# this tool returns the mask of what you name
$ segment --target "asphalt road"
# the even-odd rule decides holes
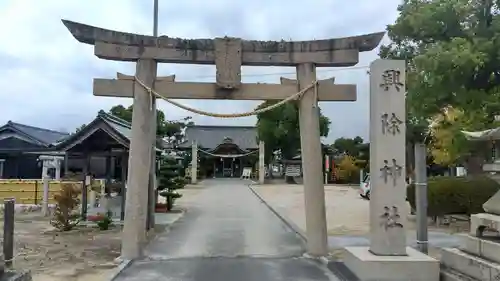
[[[237,281],[301,281],[312,280],[316,281],[338,280],[323,264],[301,257],[304,251],[302,241],[251,192],[242,180],[210,180],[203,183],[206,187],[189,208],[185,216],[175,223],[168,233],[162,234],[147,247],[147,258],[135,262],[116,277],[116,281],[154,281],[158,280],[173,281],[218,281],[222,280]]]

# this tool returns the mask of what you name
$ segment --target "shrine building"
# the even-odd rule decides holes
[[[258,160],[258,151],[257,128],[253,126],[216,126],[194,125],[186,128],[185,137],[185,141],[181,144],[179,148],[190,152],[194,143],[198,145],[199,178],[236,178],[240,177],[245,167],[250,168],[255,172],[255,167]]]

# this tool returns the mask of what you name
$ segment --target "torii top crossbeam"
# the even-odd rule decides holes
[[[231,41],[235,46],[235,50],[241,57],[241,65],[266,66],[295,66],[301,63],[313,63],[317,66],[332,67],[341,67],[352,66],[358,63],[359,52],[371,51],[379,44],[385,32],[350,37],[307,41],[266,41],[244,40],[237,38],[193,39],[185,39],[162,36],[158,37],[115,31],[101,28],[66,20],[62,20],[65,25],[76,39],[80,42],[88,44],[95,45],[95,55],[102,59],[125,61],[135,61],[141,58],[154,59],[159,62],[189,64],[216,64],[216,57],[218,41]]]

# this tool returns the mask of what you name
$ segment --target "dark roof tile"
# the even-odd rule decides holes
[[[223,143],[225,138],[229,138],[243,150],[254,149],[258,149],[257,136],[257,128],[250,126],[214,126],[194,125],[186,128],[186,142],[180,145],[185,148],[191,145],[192,141],[196,141],[201,147],[208,149],[215,149],[219,144]]]
[[[122,137],[127,141],[130,142],[132,136],[131,123],[114,115],[105,112],[103,110],[99,111],[97,116],[91,123],[87,124],[87,127],[93,124],[97,124],[99,122],[103,122],[105,123],[114,130]],[[163,148],[164,142],[163,140],[157,140],[157,149]],[[66,143],[70,143],[77,139],[76,134],[72,139],[68,139]],[[61,146],[65,146],[67,144],[61,144]]]
[[[70,135],[68,133],[60,132],[52,130],[31,126],[10,121],[6,124],[9,125],[16,130],[17,130],[46,145],[50,145],[54,144],[66,138]]]

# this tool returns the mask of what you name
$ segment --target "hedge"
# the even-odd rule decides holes
[[[472,177],[442,177],[430,178],[428,182],[428,216],[433,217],[454,214],[462,214],[469,215],[484,212],[482,205],[499,190],[500,184],[486,176],[476,176]],[[410,184],[407,189],[407,198],[412,208],[416,209],[415,198],[415,184]]]

